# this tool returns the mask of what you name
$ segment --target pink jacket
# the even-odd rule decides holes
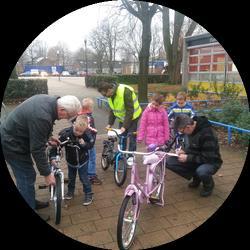
[[[164,107],[155,108],[150,105],[148,105],[144,111],[141,118],[139,128],[137,135],[137,141],[144,141],[146,145],[152,144],[163,145],[168,139],[169,141],[169,125],[168,120],[167,113]]]

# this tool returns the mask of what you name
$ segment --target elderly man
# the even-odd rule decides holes
[[[4,155],[6,162],[10,165],[16,180],[16,184],[19,191],[32,209],[38,209],[48,206],[48,203],[45,204],[35,200],[35,188],[36,172],[33,166],[32,158],[33,158],[37,168],[41,175],[44,176],[47,185],[55,184],[55,179],[49,168],[46,153],[46,144],[52,134],[53,127],[55,120],[74,118],[81,109],[81,102],[74,96],[66,95],[68,96],[59,97],[40,94],[41,95],[36,95],[26,100],[15,108],[1,125],[1,142]],[[40,214],[40,216],[45,220],[49,220],[49,216]]]
[[[198,188],[201,182],[203,183],[203,187],[200,192],[201,197],[205,197],[210,196],[214,187],[214,181],[212,175],[214,175],[221,166],[223,161],[220,154],[218,140],[208,120],[204,115],[199,117],[195,116],[192,118],[185,114],[181,114],[175,118],[174,124],[174,128],[181,133],[186,134],[188,141],[188,147],[177,151],[178,157],[173,156],[168,158],[166,163],[166,167],[171,170],[175,172],[185,178],[189,180],[193,178],[192,182],[188,184],[190,188]]]

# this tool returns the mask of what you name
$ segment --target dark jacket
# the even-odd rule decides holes
[[[48,166],[48,162],[45,151],[47,142],[52,133],[54,122],[58,118],[57,113],[57,99],[60,97],[54,97],[43,94],[39,95],[36,95],[26,100],[15,108],[1,125],[1,140],[3,152],[6,160],[11,159],[23,161],[30,163],[31,168],[32,166],[32,156],[41,175],[46,176],[50,174],[50,170]]]
[[[216,135],[213,130],[210,123],[206,117],[202,116],[198,117],[196,116],[192,119],[197,122],[194,130],[192,134],[188,135],[189,145],[187,149],[184,149],[188,156],[187,159],[187,163],[193,163],[199,165],[203,164],[204,163],[208,163],[213,165],[219,169],[223,162],[220,153],[218,140]]]
[[[94,139],[94,143],[96,139],[97,131],[95,125],[94,118],[92,114],[93,113],[86,113],[87,116],[89,120],[89,129]]]
[[[126,112],[125,118],[124,119],[123,126],[126,130],[127,129],[130,127],[132,120],[134,112],[134,105],[132,96],[132,92],[129,88],[125,88],[124,95],[124,104]],[[116,118],[111,109],[109,116],[109,120],[108,124],[112,126],[114,123]],[[114,95],[111,97],[112,101],[113,101],[116,95],[116,92],[118,86],[119,86],[118,83],[115,87],[114,91]]]
[[[88,151],[90,149],[94,146],[94,139],[91,133],[88,129],[84,132],[82,136],[78,137],[75,136],[73,132],[73,125],[72,127],[66,128],[59,132],[59,139],[61,142],[65,141],[69,137],[70,139],[69,143],[65,144],[66,160],[69,164],[74,165],[82,165],[87,162],[89,158]],[[51,157],[55,156],[56,152],[56,151],[55,147],[54,149],[52,148],[50,152],[50,157]],[[79,139],[81,138],[86,142],[83,144],[79,144]],[[74,145],[79,146],[77,147],[73,147]]]

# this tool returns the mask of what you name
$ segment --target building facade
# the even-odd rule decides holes
[[[184,38],[183,54],[182,73],[182,85],[187,87],[192,90],[193,86],[199,86],[209,92],[215,92],[215,87],[218,90],[223,89],[223,84],[236,84],[241,90],[241,95],[246,95],[246,93],[242,80],[238,71],[232,60],[225,50],[215,38],[209,33],[205,33],[200,35],[187,37]]]

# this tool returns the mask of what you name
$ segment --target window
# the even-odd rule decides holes
[[[221,64],[214,64],[213,63],[212,68],[213,73],[214,71],[219,72],[223,72],[224,70],[224,66],[225,68],[224,64],[225,63]]]
[[[225,62],[225,54],[224,53],[222,54],[214,54],[213,57],[213,62]]]
[[[190,64],[189,68],[189,72],[197,72],[198,70],[198,66],[197,65],[193,65],[191,66]]]
[[[219,52],[224,51],[224,48],[223,47],[219,45],[215,45],[213,48],[213,52]]]
[[[190,49],[190,55],[195,55],[199,53],[199,49]]]
[[[210,71],[210,64],[206,64],[208,65],[200,65],[199,70],[200,71]]]
[[[203,74],[199,74],[199,80],[202,81],[210,81],[210,73],[205,73]]]
[[[200,54],[211,54],[211,47],[206,47],[204,48],[200,48]]]
[[[189,79],[192,81],[198,81],[199,80],[198,75],[197,73],[190,73],[189,75]]]
[[[189,59],[189,64],[197,64],[198,62],[198,56],[190,56]]]
[[[201,56],[199,57],[200,61],[200,63],[211,63],[211,55],[207,55],[205,56]]]

